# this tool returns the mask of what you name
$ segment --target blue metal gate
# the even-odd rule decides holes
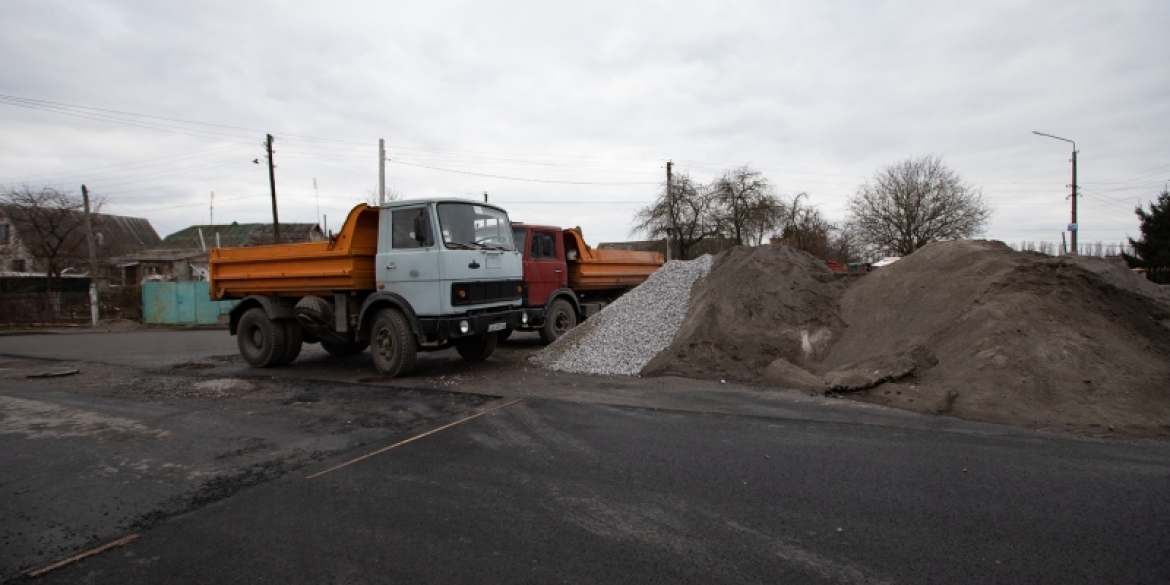
[[[211,301],[209,293],[209,283],[195,281],[173,282],[146,281],[142,286],[143,304],[143,324],[188,324],[213,325],[217,323],[221,315],[227,315],[238,301]]]

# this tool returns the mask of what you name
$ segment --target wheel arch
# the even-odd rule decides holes
[[[580,320],[581,314],[580,305],[573,290],[568,288],[561,288],[554,291],[549,295],[543,308],[544,314],[547,315],[550,311],[552,306],[557,300],[564,299],[570,304]]]
[[[244,297],[229,313],[229,329],[232,336],[237,334],[239,321],[243,314],[253,308],[261,308],[270,320],[293,319],[292,305],[283,300],[261,295],[251,295]]]
[[[409,302],[398,294],[386,292],[380,292],[369,295],[364,301],[359,313],[357,329],[354,333],[355,339],[363,341],[369,340],[369,329],[378,311],[387,308],[396,308],[402,312],[412,332],[420,344],[425,342],[417,316]]]

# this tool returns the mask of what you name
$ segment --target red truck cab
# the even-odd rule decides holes
[[[528,309],[529,321],[525,330],[538,330],[546,343],[553,342],[581,321],[593,315],[626,292],[642,283],[663,264],[662,255],[652,252],[594,249],[586,244],[579,228],[565,229],[553,226],[512,223],[515,246],[522,252],[523,280],[527,288],[524,305]]]
[[[538,330],[546,343],[552,343],[579,322],[579,306],[574,291],[568,287],[568,266],[562,228],[551,226],[513,223],[513,236],[516,247],[522,252],[523,264],[523,279],[527,289],[524,306],[529,308],[529,328]]]

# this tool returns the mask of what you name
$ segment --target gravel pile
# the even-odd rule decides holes
[[[712,256],[706,255],[692,261],[671,261],[658,270],[647,280],[531,358],[532,362],[546,368],[559,371],[596,374],[637,375],[646,364],[671,343],[688,310],[692,284],[710,271]]]

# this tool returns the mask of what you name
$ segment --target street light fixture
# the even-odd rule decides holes
[[[1077,153],[1075,141],[1068,139],[1036,131],[1033,131],[1034,134],[1059,140],[1071,143],[1073,146],[1071,162],[1072,168],[1072,179],[1070,201],[1071,199],[1071,222],[1069,226],[1071,245],[1071,251],[1074,255],[1078,254],[1077,239],[1078,228],[1077,219]]]

